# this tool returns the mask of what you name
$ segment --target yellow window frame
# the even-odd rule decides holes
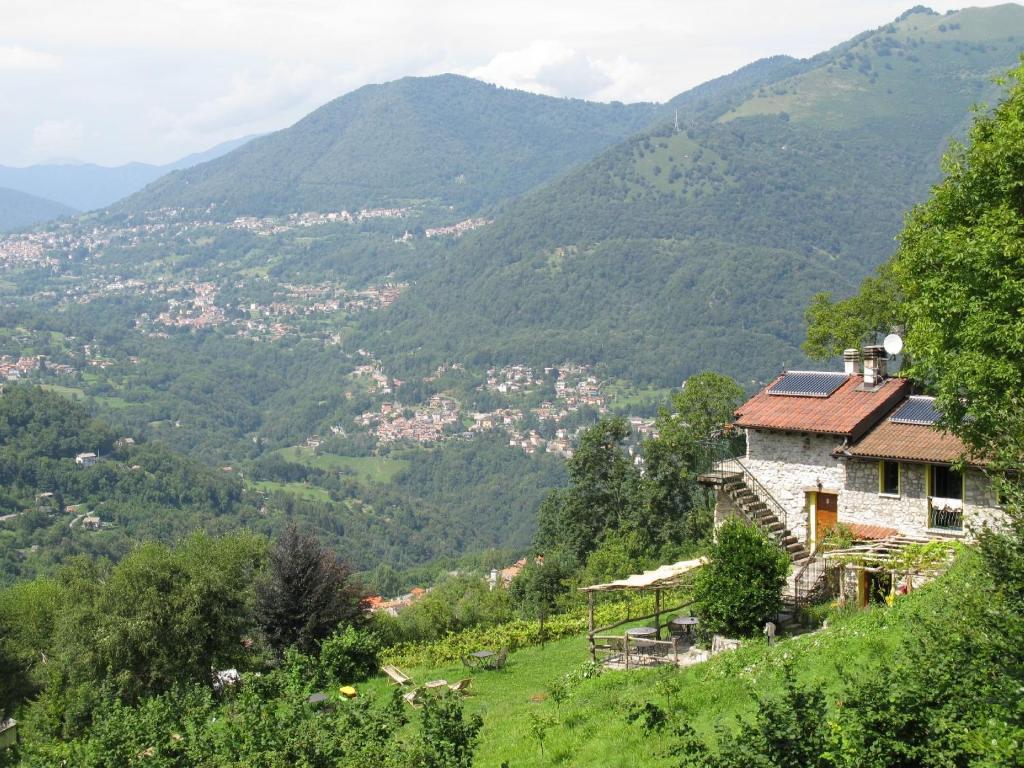
[[[878,462],[878,491],[879,495],[889,497],[902,497],[902,462],[894,461],[887,462],[896,464],[897,468],[897,490],[895,494],[886,492],[885,487],[885,468],[886,460],[880,459]]]

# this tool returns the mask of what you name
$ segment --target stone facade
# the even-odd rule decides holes
[[[787,512],[787,526],[800,541],[807,540],[809,513],[806,502],[806,492],[819,489],[826,492],[839,493],[841,506],[844,483],[844,468],[841,462],[832,456],[833,450],[843,443],[841,437],[802,433],[776,432],[764,430],[747,429],[747,454],[743,463],[747,468]]]
[[[879,462],[872,460],[848,460],[846,464],[843,489],[839,496],[838,518],[840,522],[855,522],[892,527],[907,535],[924,535],[928,532],[929,506],[926,488],[926,473],[929,465],[905,462],[900,464],[900,495],[884,495],[879,492]],[[982,472],[969,468],[964,475],[964,533],[986,521],[993,521],[999,513],[990,481]]]
[[[900,494],[886,495],[879,492],[879,467],[877,461],[860,459],[840,460],[831,455],[842,443],[842,437],[813,434],[748,429],[745,467],[787,511],[786,525],[800,541],[807,542],[810,537],[815,491],[838,494],[838,521],[891,527],[906,535],[926,535],[935,531],[929,528],[929,502],[926,483],[927,464],[903,462],[900,468]],[[996,522],[999,514],[990,480],[977,469],[967,469],[964,476],[964,534],[986,522]],[[727,494],[719,492],[715,519],[716,525],[737,512]]]

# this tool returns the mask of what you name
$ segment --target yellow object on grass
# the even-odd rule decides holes
[[[339,689],[340,694],[346,698],[351,699],[357,697],[357,692],[355,688],[351,686],[341,686]]]

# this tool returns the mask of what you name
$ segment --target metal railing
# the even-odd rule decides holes
[[[946,499],[929,498],[929,516],[928,527],[934,529],[941,529],[959,531],[963,530],[963,507],[942,504]]]
[[[787,511],[756,478],[739,459],[735,458],[716,462],[714,471],[725,477],[731,475],[740,475],[748,491],[772,513],[778,521],[782,523],[785,530],[789,529]]]
[[[827,573],[827,565],[824,559],[819,557],[811,557],[797,572],[793,580],[793,588],[794,606],[798,611],[807,607],[812,601]]]

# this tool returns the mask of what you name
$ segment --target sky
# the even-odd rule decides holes
[[[916,0],[364,0],[358,3],[347,0],[1,0],[0,17],[0,164],[17,165],[70,160],[114,165],[130,161],[164,163],[237,137],[284,128],[325,102],[368,83],[451,72],[543,94],[606,101],[660,101],[763,57],[780,53],[804,58],[894,19]],[[963,4],[929,3],[940,13]]]

